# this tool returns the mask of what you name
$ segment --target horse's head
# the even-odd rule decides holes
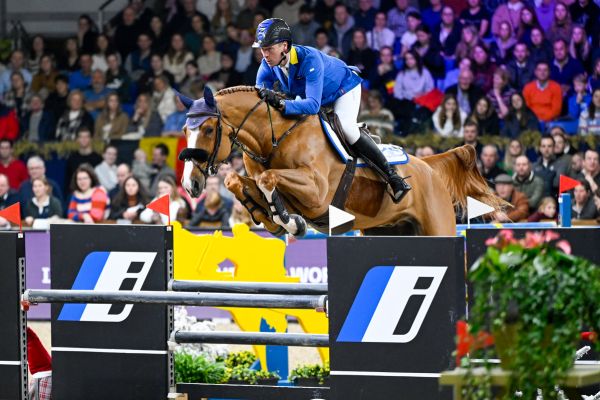
[[[222,146],[223,132],[222,117],[211,90],[206,86],[203,98],[194,101],[178,93],[178,97],[188,110],[186,123],[183,129],[187,140],[187,148],[183,149],[179,155],[179,159],[185,163],[182,181],[183,188],[193,197],[198,197],[203,190],[206,176],[215,173],[216,166],[228,157],[230,150],[230,146]]]

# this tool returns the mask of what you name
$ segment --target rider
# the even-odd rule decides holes
[[[347,65],[339,59],[329,56],[314,48],[306,46],[292,45],[291,29],[283,19],[271,18],[263,21],[258,25],[255,42],[252,47],[260,48],[264,58],[257,73],[256,85],[262,98],[285,115],[310,114],[318,114],[321,105],[332,105],[340,121],[346,140],[361,157],[376,167],[391,187],[395,203],[400,202],[412,187],[397,174],[395,170],[388,162],[372,139],[366,135],[362,135],[356,122],[359,111],[361,96],[361,79],[356,73],[356,69]],[[295,98],[300,95],[300,100],[282,100],[272,89],[275,81],[279,81],[281,89]]]

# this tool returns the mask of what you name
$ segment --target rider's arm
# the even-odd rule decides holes
[[[284,114],[288,115],[307,114],[317,114],[320,108],[323,89],[324,72],[324,68],[322,59],[314,54],[306,58],[302,64],[300,75],[305,77],[306,81],[305,92],[305,98],[297,100],[286,100]]]
[[[256,87],[261,88],[273,89],[274,82],[275,78],[273,73],[271,69],[263,59],[260,66],[257,74],[256,83]]]

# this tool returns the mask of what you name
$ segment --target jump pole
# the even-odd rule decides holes
[[[171,280],[168,286],[170,291],[181,292],[207,292],[259,294],[303,295],[325,295],[329,292],[327,284],[291,283],[259,282],[212,281]]]

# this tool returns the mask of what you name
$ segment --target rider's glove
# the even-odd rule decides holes
[[[285,100],[280,97],[275,91],[265,88],[260,88],[259,91],[259,96],[264,100],[271,106],[280,111],[284,109],[285,105]]]

